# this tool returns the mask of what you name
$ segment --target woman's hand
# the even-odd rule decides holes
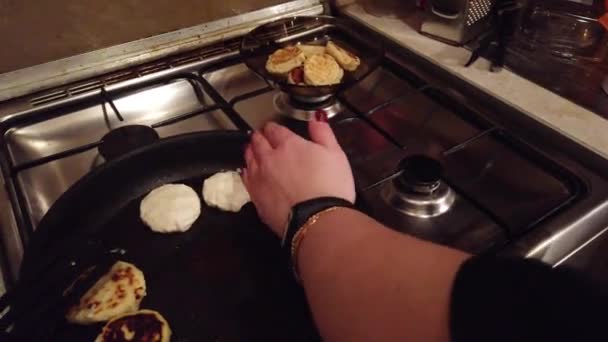
[[[308,141],[282,126],[272,123],[266,124],[263,130],[253,133],[250,144],[245,151],[246,168],[243,172],[243,179],[260,217],[278,236],[283,237],[291,207],[300,202],[318,197],[329,196],[342,198],[354,203],[355,199],[355,188],[351,169],[346,156],[339,145],[328,123],[321,121],[309,121],[309,133],[312,141]]]

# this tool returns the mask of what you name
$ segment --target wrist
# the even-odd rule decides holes
[[[290,267],[294,272],[294,276],[298,279],[297,270],[297,259],[298,249],[302,242],[307,232],[317,221],[322,216],[340,208],[353,208],[352,203],[344,199],[333,197],[321,197],[301,202],[295,205],[290,212],[287,225],[282,238],[281,245]]]
[[[334,206],[321,211],[314,215],[310,217],[306,223],[301,227],[299,228],[294,237],[291,246],[290,257],[292,268],[293,275],[296,280],[301,283],[301,280],[299,268],[299,259],[300,251],[302,248],[303,242],[308,234],[309,230],[313,230],[315,225],[322,219],[327,216],[336,211],[345,207]]]

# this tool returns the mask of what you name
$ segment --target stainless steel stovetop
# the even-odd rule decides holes
[[[382,66],[367,78],[322,107],[338,112],[330,121],[352,164],[361,206],[367,213],[397,230],[474,253],[505,253],[536,257],[555,264],[561,263],[580,246],[604,229],[607,215],[608,182],[598,175],[605,163],[583,165],[576,157],[589,152],[547,128],[524,120],[524,115],[502,104],[489,105],[483,96],[437,74],[414,59],[404,50],[387,42],[389,52]],[[4,189],[10,208],[1,208],[0,225],[5,247],[4,252],[14,275],[19,265],[22,245],[55,200],[83,175],[105,161],[98,152],[103,136],[114,128],[135,124],[152,126],[162,138],[188,132],[224,129],[256,130],[269,121],[279,122],[304,135],[306,124],[288,115],[294,111],[287,96],[270,87],[238,59],[238,39],[214,46],[0,104],[2,135],[0,142]],[[361,27],[361,34],[371,34]]]

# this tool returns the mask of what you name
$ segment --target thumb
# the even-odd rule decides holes
[[[309,134],[312,141],[316,143],[332,149],[340,148],[339,144],[330,126],[327,122],[316,120],[310,120],[308,126]]]

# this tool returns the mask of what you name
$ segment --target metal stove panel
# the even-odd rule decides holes
[[[395,101],[381,108],[369,115],[370,119],[385,130],[404,148],[411,148],[415,145],[426,145],[428,149],[433,151],[432,155],[439,157],[440,153],[449,148],[465,141],[481,132],[478,128],[463,120],[446,108],[434,102],[419,91],[414,91],[407,93]]]
[[[230,66],[206,73],[203,76],[218,92],[226,100],[230,102],[238,96],[260,89],[268,87],[268,84],[253,72],[243,63],[239,63]]]
[[[523,234],[534,224],[556,208],[567,202],[574,196],[576,191],[566,179],[561,179],[539,165],[526,159],[510,147],[495,134],[488,134],[474,141],[466,148],[447,155],[445,161],[448,179],[480,203],[493,212],[503,225],[508,228],[513,237]]]
[[[185,79],[177,79],[167,84],[156,85],[114,98],[113,103],[125,121],[119,120],[109,102],[90,104],[86,104],[77,108],[71,108],[72,112],[63,113],[55,118],[30,125],[13,128],[7,132],[5,136],[13,163],[20,164],[35,159],[55,154],[62,151],[98,141],[110,130],[128,124],[135,124],[152,125],[157,122],[181,115],[193,112],[214,104],[209,97],[198,90],[198,86]],[[206,129],[223,129],[225,125],[209,122]]]
[[[115,98],[114,103],[117,109],[127,122],[134,124],[150,125],[151,126],[155,123],[169,118],[203,109],[214,104],[209,96],[201,90],[200,85],[195,81],[188,79],[179,79],[170,80],[169,83],[156,85],[127,94]]]
[[[279,111],[274,104],[275,99],[279,94],[279,92],[273,90],[251,98],[236,103],[234,107],[237,112],[242,115],[242,116],[249,125],[255,129],[261,129],[267,121],[272,121],[289,126],[302,126]]]
[[[350,103],[362,112],[367,112],[371,110],[375,107],[392,99],[404,96],[415,91],[417,86],[422,86],[415,83],[414,86],[400,78],[384,67],[380,67],[366,78],[345,92],[345,97],[348,98]]]
[[[103,159],[98,154],[96,150],[91,150],[71,156],[56,160],[37,167],[25,170],[19,173],[17,177],[18,184],[22,190],[27,204],[26,209],[33,227],[36,228],[41,219],[55,201],[74,183],[97,165],[103,163]]]
[[[95,104],[49,120],[14,128],[6,132],[5,136],[9,153],[12,160],[17,165],[39,158],[48,156],[65,150],[97,141],[108,131],[107,125],[118,125],[115,115],[104,115],[103,105]]]
[[[382,135],[360,119],[356,118],[350,118],[332,123],[332,127],[340,144],[344,150],[351,164],[356,184],[359,189],[365,189],[370,187],[395,173],[397,166],[401,159],[407,155],[407,152],[395,146],[385,139]]]

